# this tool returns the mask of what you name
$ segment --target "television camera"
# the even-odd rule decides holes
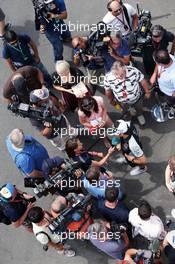
[[[75,173],[77,169],[79,169],[81,164],[78,162],[73,162],[66,160],[65,159],[64,165],[65,165],[64,169],[59,170],[55,175],[49,175],[49,178],[47,179],[41,178],[27,177],[24,179],[24,183],[25,187],[31,188],[35,188],[35,192],[38,197],[40,198],[44,196],[46,196],[50,193],[53,194],[57,192],[59,193],[59,190],[61,182],[65,179],[66,180],[69,178],[73,178]]]
[[[49,228],[51,232],[56,234],[58,235],[60,234],[61,236],[61,233],[67,231],[68,233],[68,226],[73,220],[74,222],[73,217],[74,213],[78,212],[79,209],[84,211],[85,212],[87,211],[87,207],[90,203],[91,205],[92,197],[90,194],[83,196],[75,194],[72,194],[68,196],[68,200],[69,204],[67,208],[62,211],[61,214],[50,223]],[[64,237],[61,237],[62,240],[66,239],[66,235],[64,239]]]
[[[9,103],[7,109],[14,113],[16,115],[25,118],[29,118],[40,121],[48,122],[53,124],[57,124],[60,123],[63,116],[62,115],[56,116],[53,115],[48,107],[40,107],[35,108],[28,104],[17,102],[12,102],[14,103]]]
[[[151,41],[151,36],[150,31],[152,26],[151,19],[151,12],[143,9],[141,10],[138,4],[137,3],[138,16],[139,20],[138,21],[138,27],[136,32],[134,32],[134,38],[135,40],[133,45],[131,48],[131,52],[133,56],[141,56],[141,51],[142,53],[143,46]]]

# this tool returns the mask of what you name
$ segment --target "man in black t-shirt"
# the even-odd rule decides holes
[[[170,32],[165,29],[160,25],[156,25],[152,27],[151,32],[151,41],[145,44],[144,48],[143,49],[143,59],[145,70],[148,75],[152,75],[154,71],[156,65],[153,59],[153,55],[154,51],[161,50],[167,50],[168,48],[169,43],[172,42],[172,46],[170,52],[173,56],[174,55],[175,49],[175,38],[174,34]]]

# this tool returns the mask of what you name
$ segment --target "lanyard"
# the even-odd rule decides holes
[[[127,98],[128,96],[126,89],[126,80],[124,80],[124,82],[122,84],[122,94],[124,98]]]
[[[22,54],[24,60],[27,60],[28,58],[23,52],[22,48],[21,47],[20,42],[18,42],[18,46],[19,48],[16,47],[12,45],[8,44],[9,46]]]
[[[158,78],[159,80],[163,72],[165,72],[167,70],[162,66],[161,65],[160,72],[158,74]]]
[[[122,23],[126,32],[127,30],[128,32],[129,28],[125,23],[123,11],[122,9],[122,19],[121,19],[116,16],[116,19]]]

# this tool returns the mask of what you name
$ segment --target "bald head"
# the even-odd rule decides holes
[[[122,9],[122,4],[121,6],[120,0],[117,0],[113,1],[110,3],[110,1],[108,5],[109,11],[113,14],[111,15],[117,16],[121,13]]]
[[[24,143],[25,137],[22,129],[16,128],[17,129],[13,129],[9,135],[9,138],[12,144],[15,148],[23,149],[24,145]]]
[[[73,37],[72,40],[72,45],[75,49],[76,48],[79,42],[80,38],[81,37],[75,36],[77,37]]]

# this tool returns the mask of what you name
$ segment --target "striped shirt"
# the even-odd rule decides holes
[[[110,72],[106,74],[105,78],[104,85],[106,91],[111,90],[116,100],[123,103],[132,104],[136,103],[138,101],[142,94],[142,90],[139,83],[144,79],[144,75],[139,70],[134,67],[130,66],[126,66],[126,78],[124,79],[120,79],[115,76],[114,73]]]

